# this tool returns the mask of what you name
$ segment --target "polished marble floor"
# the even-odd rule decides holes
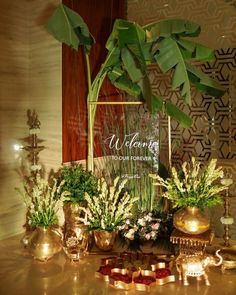
[[[63,253],[58,254],[47,263],[41,263],[32,259],[24,248],[20,245],[20,235],[16,237],[6,240],[0,242],[0,295],[104,295],[111,294],[122,295],[146,294],[145,292],[133,291],[123,291],[115,290],[104,282],[96,278],[94,274],[98,268],[100,263],[101,255],[89,255],[82,262],[72,265]],[[179,281],[162,286],[157,286],[153,288],[149,294],[182,295],[236,295],[236,270],[228,270],[223,276],[219,268],[212,268],[209,277],[211,282],[211,286],[205,286],[203,281],[198,282],[193,279],[190,282],[190,286],[183,286]]]

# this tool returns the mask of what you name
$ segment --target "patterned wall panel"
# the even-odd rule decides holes
[[[209,74],[216,79],[228,89],[223,97],[214,98],[209,96],[199,94],[193,87],[192,92],[192,96],[193,102],[191,107],[185,106],[178,92],[171,89],[170,74],[162,74],[157,67],[150,68],[150,76],[153,88],[156,93],[175,102],[187,113],[193,118],[193,126],[189,129],[183,129],[174,121],[172,121],[172,161],[174,165],[179,166],[185,160],[189,160],[192,155],[204,163],[213,157],[218,159],[220,165],[222,165],[227,173],[233,178],[234,182],[230,190],[231,194],[236,197],[236,47],[236,1],[220,0],[201,0],[197,1],[193,0],[151,0],[147,1],[143,0],[130,0],[128,7],[128,19],[134,20],[142,25],[159,19],[172,18],[187,18],[200,24],[202,28],[202,33],[198,41],[217,49],[215,54],[216,58],[214,62],[198,66],[205,72]],[[168,156],[167,152],[168,148],[167,135],[167,119],[162,117],[161,122],[161,160],[166,163]],[[223,210],[222,206],[215,210],[212,214],[217,235],[222,236],[223,228],[219,220]],[[236,215],[236,198],[231,198],[231,214]],[[236,238],[236,222],[231,228],[232,237]]]
[[[202,25],[202,31],[200,40],[205,43],[214,48],[220,48],[224,47],[227,48],[235,46],[236,34],[236,2],[231,0],[189,0],[128,0],[128,18],[137,22],[142,25],[161,19],[170,18],[182,18],[192,20]]]

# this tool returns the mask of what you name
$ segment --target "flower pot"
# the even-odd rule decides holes
[[[181,231],[188,234],[200,234],[208,230],[210,226],[209,218],[198,208],[196,207],[185,207],[187,208],[182,208],[175,213],[173,217],[173,223],[176,228]]]
[[[29,243],[28,247],[29,251],[34,258],[41,261],[46,261],[60,251],[62,247],[61,242],[61,236],[57,229],[52,227],[44,228],[46,227],[37,227],[32,234]]]
[[[103,230],[95,230],[93,231],[94,235],[95,243],[98,248],[103,251],[108,251],[112,250],[112,249],[114,245],[116,236],[117,236],[117,232],[115,231],[111,231],[111,232]]]
[[[71,224],[81,222],[81,220],[85,218],[85,213],[84,208],[85,202],[83,205],[81,202],[81,204],[69,202],[64,204],[63,208],[65,219],[65,225],[70,227]]]
[[[86,213],[85,209],[78,204],[72,203],[66,203],[63,207],[65,218],[64,234],[63,245],[63,249],[69,259],[73,261],[77,261],[83,257],[87,251],[91,242],[91,236],[86,225],[82,221],[86,221]]]
[[[87,226],[81,223],[73,223],[69,228],[67,225],[67,228],[65,232],[64,231],[63,249],[66,254],[71,261],[77,261],[85,256],[86,253],[88,249],[89,239],[89,234]]]

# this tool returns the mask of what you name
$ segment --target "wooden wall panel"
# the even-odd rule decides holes
[[[62,78],[63,82],[62,92],[63,100],[63,162],[67,162],[77,160],[86,159],[87,151],[87,115],[86,111],[87,91],[85,64],[81,51],[77,52],[67,46],[63,46]],[[105,43],[112,29],[114,19],[119,18],[124,18],[126,13],[125,0],[105,0],[101,1],[93,0],[86,1],[64,0],[64,4],[77,11],[83,17],[96,41],[96,43],[92,48],[90,56],[92,77],[94,77],[98,71],[106,55]],[[116,90],[106,80],[101,91],[101,99],[109,98],[110,95],[120,97]],[[95,147],[95,153],[97,156],[101,155],[101,149]],[[99,126],[99,118],[97,118],[97,123]]]

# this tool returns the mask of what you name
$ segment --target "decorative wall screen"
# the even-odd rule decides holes
[[[231,187],[231,194],[236,197],[236,50],[235,46],[236,42],[236,5],[235,1],[223,0],[201,0],[197,1],[193,0],[151,0],[147,1],[143,0],[130,0],[128,3],[128,19],[133,20],[142,25],[149,23],[155,20],[169,18],[182,18],[191,20],[200,24],[202,28],[201,37],[197,40],[216,49],[216,58],[214,62],[208,63],[201,65],[202,70],[218,80],[223,85],[228,89],[223,97],[215,98],[199,94],[193,88],[192,93],[193,102],[191,107],[186,107],[180,98],[178,93],[171,90],[169,81],[170,77],[168,74],[163,75],[156,67],[150,68],[150,75],[152,82],[152,86],[156,93],[173,100],[179,101],[178,105],[193,118],[193,126],[189,129],[183,129],[174,121],[172,121],[172,160],[173,164],[179,166],[184,160],[188,160],[193,155],[203,163],[211,158],[217,158],[219,162],[225,169],[229,175],[233,177],[234,183]],[[167,122],[166,118],[162,118],[160,122],[161,136],[161,148],[160,153],[162,161],[167,162],[168,152],[167,131]],[[218,212],[214,212],[213,218],[218,235],[222,236],[223,227],[220,223],[219,218],[222,213],[222,206]],[[236,211],[236,198],[232,198],[230,211],[235,217]],[[232,237],[236,238],[236,222],[231,227],[231,233]]]

